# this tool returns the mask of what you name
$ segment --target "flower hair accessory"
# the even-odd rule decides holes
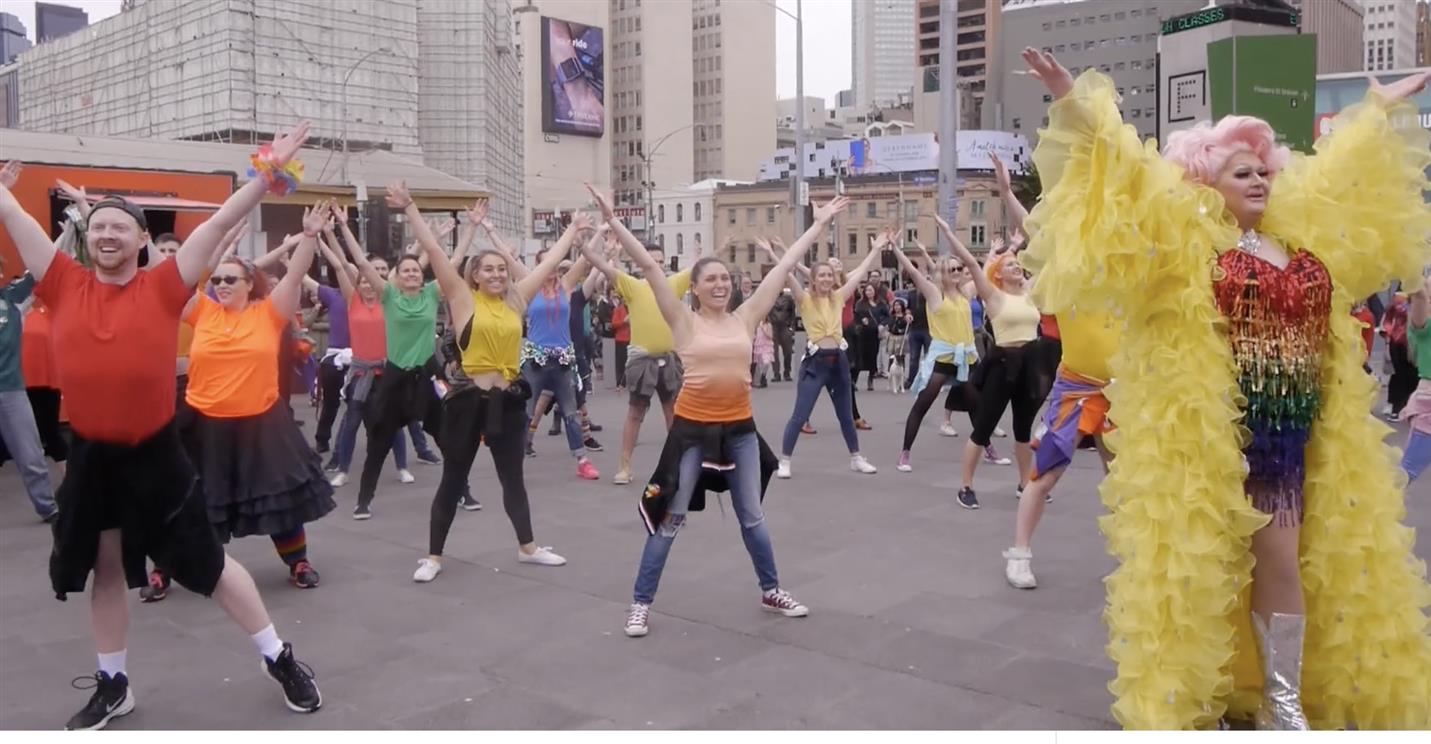
[[[270,192],[280,196],[292,194],[302,181],[304,174],[304,164],[296,158],[281,166],[277,164],[271,144],[263,144],[251,158],[251,166],[246,174],[251,178],[261,177],[268,182]]]

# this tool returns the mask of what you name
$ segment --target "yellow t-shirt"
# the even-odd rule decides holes
[[[1120,333],[1111,316],[1106,313],[1073,312],[1057,314],[1057,319],[1062,345],[1062,363],[1072,371],[1084,376],[1106,381],[1111,379],[1110,360],[1117,348]]]
[[[460,350],[464,372],[473,376],[498,371],[509,381],[515,380],[519,373],[520,366],[523,324],[519,314],[501,298],[492,296],[484,292],[473,290],[474,310],[471,326],[471,332],[466,347]]]
[[[956,293],[951,295],[947,295],[939,305],[938,309],[927,313],[931,335],[933,339],[954,345],[964,344],[969,347],[974,346],[974,336],[972,322],[972,310],[969,300],[962,295]],[[935,361],[953,363],[953,355],[944,355]]]
[[[630,343],[645,350],[649,355],[656,356],[670,353],[674,348],[674,339],[661,313],[650,285],[643,279],[638,279],[622,273],[618,277],[617,290],[628,307],[631,335]],[[690,271],[686,270],[667,277],[672,290],[677,297],[683,297],[690,289]]]
[[[807,338],[813,343],[828,338],[839,340],[843,338],[843,331],[841,323],[842,305],[838,302],[834,293],[819,299],[814,294],[807,292],[799,306],[800,315],[804,322]]]

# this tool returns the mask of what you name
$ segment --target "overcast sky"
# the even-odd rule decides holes
[[[804,20],[805,64],[804,72],[806,95],[823,97],[832,105],[838,92],[851,86],[851,0],[803,0],[801,14]],[[795,21],[777,11],[776,16],[777,62],[776,75],[778,97],[793,97],[795,93]],[[92,23],[119,12],[121,0],[56,0],[56,4],[82,8],[87,12]],[[25,26],[33,42],[35,33],[34,0],[0,0],[0,9],[17,15]],[[794,14],[796,0],[778,0],[778,6]],[[743,2],[759,2],[763,0],[739,0]]]

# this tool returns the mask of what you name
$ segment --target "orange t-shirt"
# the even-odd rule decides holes
[[[51,344],[64,353],[55,354],[55,370],[74,432],[91,441],[135,445],[151,437],[172,420],[175,412],[174,371],[180,316],[194,289],[183,282],[175,261],[168,261],[151,271],[141,271],[125,285],[105,284],[67,255],[57,254],[34,292],[51,310]]]
[[[728,423],[752,418],[750,398],[752,338],[749,330],[737,315],[729,314],[712,321],[696,313],[692,313],[692,333],[684,346],[677,348],[684,370],[683,383],[674,407],[675,414],[689,420],[705,423]]]
[[[281,336],[288,324],[288,318],[276,311],[271,298],[252,303],[240,311],[231,311],[206,296],[201,296],[186,322],[194,327],[186,401],[196,410],[209,417],[228,418],[254,416],[267,411],[278,399],[278,358]]]
[[[27,388],[51,388],[58,389],[59,383],[55,370],[54,349],[51,339],[51,319],[49,311],[42,301],[36,300],[25,317],[22,330],[21,351],[22,373]]]

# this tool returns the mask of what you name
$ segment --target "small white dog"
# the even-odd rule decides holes
[[[891,392],[895,394],[902,394],[906,391],[905,384],[905,356],[902,354],[890,354],[888,362],[887,373],[891,388]]]

